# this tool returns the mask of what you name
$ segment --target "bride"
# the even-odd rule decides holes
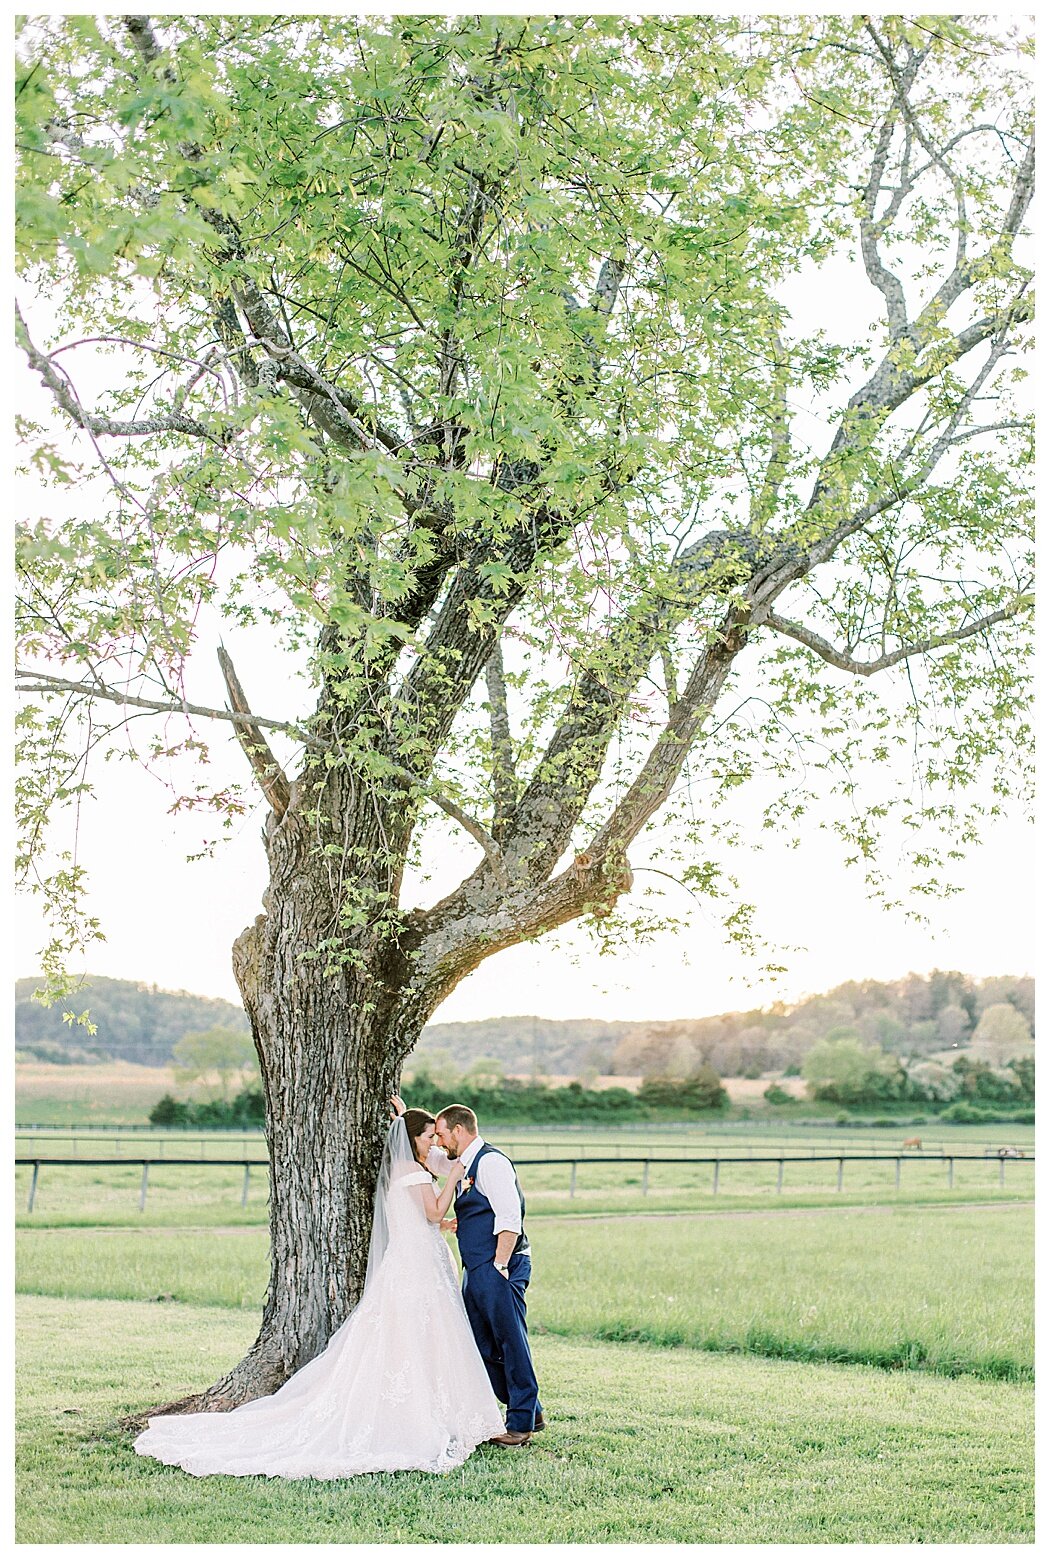
[[[229,1412],[152,1417],[133,1445],[136,1451],[196,1475],[221,1474],[336,1479],[367,1472],[409,1470],[444,1473],[463,1463],[478,1444],[505,1432],[504,1421],[473,1338],[460,1291],[455,1261],[439,1227],[464,1170],[460,1161],[451,1162],[448,1180],[440,1194],[424,1161],[434,1141],[434,1119],[415,1108],[392,1122],[381,1164],[364,1291],[360,1302],[331,1338],[325,1351],[306,1364],[273,1395],[249,1402]]]

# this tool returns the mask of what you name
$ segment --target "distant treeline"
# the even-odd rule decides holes
[[[991,1020],[981,1023],[989,1009],[1010,1008],[1017,1016],[1018,1054],[1031,1045],[1034,1029],[1034,983],[1031,978],[1006,976],[977,980],[957,972],[935,971],[928,976],[911,974],[892,982],[869,981],[845,983],[823,995],[812,996],[793,1006],[781,1003],[762,1009],[670,1023],[653,1023],[623,1037],[613,1051],[611,1073],[687,1077],[699,1064],[707,1064],[722,1076],[758,1077],[773,1070],[798,1075],[808,1054],[821,1042],[847,1040],[902,1058],[919,1058],[968,1046],[998,1025]]]
[[[481,1086],[462,1080],[450,1090],[421,1070],[403,1084],[408,1103],[435,1111],[452,1102],[468,1104],[483,1122],[507,1124],[608,1124],[695,1118],[725,1109],[729,1098],[713,1070],[703,1069],[688,1080],[649,1078],[636,1093],[623,1088],[587,1089],[577,1082],[560,1088],[515,1079]],[[888,1112],[869,1123],[876,1125],[908,1120],[918,1125],[932,1119],[960,1124],[1034,1121],[1034,1063],[1014,1063],[1004,1074],[960,1056],[954,1064],[959,1095],[952,1104],[909,1080],[906,1071],[884,1072],[845,1089],[839,1083],[811,1086],[816,1102],[794,1099],[773,1083],[765,1094],[771,1104],[785,1106],[785,1116],[794,1117],[817,1110],[826,1117],[832,1104],[849,1105],[833,1117],[840,1125],[858,1121],[858,1111]],[[167,1094],[151,1109],[149,1121],[156,1126],[211,1127],[258,1127],[264,1125],[264,1099],[261,1090],[245,1090],[229,1101],[186,1102]]]
[[[469,1023],[429,1025],[409,1063],[436,1078],[466,1072],[476,1058],[485,1057],[503,1074],[576,1077],[586,1086],[598,1074],[685,1079],[706,1064],[722,1077],[758,1076],[771,1071],[800,1074],[806,1057],[821,1041],[848,1039],[907,1061],[972,1046],[981,1030],[995,1026],[985,1016],[993,1008],[1001,1029],[1003,1009],[1015,1014],[1030,1047],[1034,1024],[1034,990],[1031,978],[1006,976],[977,980],[957,972],[936,971],[928,976],[910,974],[899,980],[850,982],[797,1003],[671,1022],[638,1023],[507,1017]],[[246,1031],[244,1010],[224,1001],[165,991],[140,983],[88,976],[71,1005],[90,1011],[97,1033],[62,1022],[62,1003],[46,1009],[30,999],[37,982],[29,978],[16,983],[16,1047],[50,1061],[75,1050],[78,1058],[105,1056],[157,1066],[170,1063],[174,1045],[186,1034],[218,1028]]]
[[[805,1067],[809,1092],[813,1099],[856,1107],[924,1104],[940,1111],[942,1119],[967,1119],[966,1111],[976,1108],[1035,1106],[1035,1062],[1032,1056],[1018,1057],[999,1067],[965,1053],[950,1062],[905,1062],[847,1041],[823,1042],[807,1055]],[[766,1097],[775,1103],[785,1103],[768,1090]]]
[[[179,992],[170,992],[142,983],[88,975],[74,997],[46,1008],[31,998],[40,981],[30,978],[15,982],[15,1034],[17,1050],[45,1061],[85,1061],[114,1059],[149,1066],[164,1066],[171,1062],[174,1045],[186,1034],[217,1028],[248,1032],[248,1021],[243,1009],[225,1001]],[[87,1009],[96,1030],[92,1035],[85,1026],[65,1023],[62,1012],[71,1010],[78,1014]]]
[[[583,1078],[616,1071],[629,1076],[630,1068],[613,1068],[612,1061],[616,1048],[624,1038],[648,1027],[634,1022],[587,1019],[556,1020],[527,1015],[486,1018],[480,1021],[428,1024],[410,1059],[412,1065],[422,1065],[440,1073],[458,1058],[488,1057],[498,1062],[505,1073]]]

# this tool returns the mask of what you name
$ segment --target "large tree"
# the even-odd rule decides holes
[[[1026,417],[1010,398],[1032,308],[1021,242],[1034,179],[1026,43],[955,18],[307,17],[30,18],[19,46],[21,349],[53,401],[53,422],[24,424],[34,476],[66,490],[66,517],[27,524],[20,541],[24,866],[55,919],[51,974],[91,930],[80,861],[41,854],[55,807],[83,795],[82,754],[154,714],[164,720],[152,754],[206,753],[205,726],[236,731],[266,802],[266,910],[238,937],[232,958],[263,1071],[271,1168],[271,1278],[259,1337],[243,1361],[197,1401],[221,1408],[272,1389],[319,1350],[360,1292],[386,1098],[430,1014],[481,959],[578,918],[613,936],[647,827],[678,817],[659,864],[699,894],[719,888],[714,840],[742,779],[771,766],[780,786],[762,821],[788,827],[805,806],[806,772],[825,771],[822,805],[878,887],[878,838],[892,816],[915,831],[918,887],[938,874],[930,821],[947,823],[950,847],[979,828],[976,781],[991,772],[993,807],[1012,789],[1026,741],[1023,653],[1029,586]],[[246,669],[253,630],[307,666],[313,694],[295,722],[277,717]],[[437,903],[415,904],[405,884],[450,820],[463,832],[464,879]],[[200,699],[199,647],[213,656],[221,628],[249,686],[221,647],[229,707]],[[205,767],[189,801],[227,811],[243,803]],[[728,894],[728,932],[746,933],[745,910]],[[813,320],[821,287],[835,304]]]

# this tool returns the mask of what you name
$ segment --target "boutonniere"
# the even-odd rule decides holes
[[[460,1180],[460,1192],[469,1191],[474,1182],[473,1177],[465,1176]]]

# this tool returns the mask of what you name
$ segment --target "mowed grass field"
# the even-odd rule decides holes
[[[542,1221],[531,1228],[537,1279],[530,1293],[530,1326],[539,1333],[814,1360],[868,1363],[998,1379],[1029,1380],[1032,1372],[1032,1212],[1030,1207],[827,1211]],[[17,1286],[20,1293],[69,1298],[143,1300],[167,1307],[175,1303],[260,1310],[268,1278],[268,1241],[264,1232],[156,1229],[147,1233],[50,1229],[17,1233]]]
[[[444,1480],[414,1473],[295,1485],[267,1479],[195,1479],[135,1456],[118,1418],[216,1379],[253,1340],[266,1276],[265,1238],[260,1232],[23,1230],[19,1237],[19,1542],[431,1542],[682,1542],[1028,1542],[1032,1540],[1031,1210],[1002,1207],[545,1220],[533,1230],[537,1277],[530,1292],[530,1325],[550,1428],[526,1452],[510,1456],[486,1447]]]
[[[195,1157],[195,1165],[152,1167],[145,1211],[139,1213],[140,1167],[71,1164],[41,1169],[34,1213],[25,1211],[30,1170],[17,1171],[18,1541],[25,1543],[417,1542],[1025,1543],[1033,1540],[1032,1385],[1032,1161],[988,1161],[956,1162],[950,1189],[943,1153],[976,1153],[1005,1144],[1032,1149],[1032,1127],[828,1127],[770,1118],[621,1128],[492,1128],[490,1138],[516,1156],[528,1199],[537,1273],[530,1294],[530,1325],[550,1428],[520,1455],[483,1448],[447,1479],[407,1473],[326,1483],[224,1478],[199,1480],[135,1456],[120,1418],[209,1383],[231,1366],[254,1338],[267,1280],[266,1168],[253,1169],[244,1209],[242,1169],[202,1166],[200,1158],[266,1158],[261,1134],[49,1131],[18,1140],[19,1153]],[[81,1069],[50,1114],[43,1094],[18,1117],[43,1123],[138,1123],[161,1092],[154,1069],[131,1068],[119,1088],[97,1068],[44,1068],[48,1076]],[[890,1151],[918,1133],[925,1150],[905,1155],[897,1190],[893,1159],[845,1163],[842,1191],[822,1153]],[[664,1162],[643,1173],[628,1157],[721,1153],[717,1197],[710,1165]],[[752,1160],[782,1150],[810,1158],[788,1166],[778,1195],[776,1166]],[[571,1197],[568,1168],[552,1159],[581,1157]]]
[[[442,1478],[404,1472],[325,1483],[230,1477],[199,1479],[134,1455],[120,1415],[222,1373],[254,1338],[255,1319],[242,1311],[174,1305],[163,1312],[143,1302],[20,1299],[17,1540],[22,1543],[695,1543],[1032,1542],[1031,1390],[1024,1386],[875,1369],[779,1362],[540,1335],[534,1349],[550,1423],[546,1432],[519,1454],[482,1446],[462,1468]]]
[[[945,1127],[944,1154],[979,1155],[953,1159],[952,1164],[936,1149],[901,1156],[899,1188],[895,1158],[845,1159],[839,1192],[837,1153],[876,1152],[874,1145],[811,1137],[807,1142],[764,1142],[753,1131],[750,1142],[628,1140],[579,1132],[555,1142],[492,1132],[493,1139],[515,1156],[532,1218],[567,1213],[666,1212],[899,1203],[949,1205],[977,1200],[996,1202],[1027,1201],[1034,1195],[1034,1162],[1029,1158],[1004,1162],[982,1156],[988,1139],[959,1137],[953,1141]],[[20,1226],[119,1226],[134,1222],[176,1226],[189,1221],[199,1224],[265,1226],[267,1219],[267,1168],[264,1161],[250,1170],[247,1199],[243,1206],[244,1172],[238,1165],[207,1164],[207,1159],[266,1159],[262,1137],[135,1135],[134,1139],[52,1139],[39,1135],[19,1140],[20,1156],[69,1157],[71,1162],[41,1167],[32,1213],[27,1212],[32,1167],[21,1165],[15,1175],[16,1218]],[[156,1162],[150,1167],[145,1211],[138,1214],[143,1170],[133,1163],[94,1166],[74,1161],[74,1146],[78,1156],[196,1160],[187,1166]],[[782,1151],[797,1158],[785,1165],[779,1193],[777,1164],[754,1159]],[[713,1164],[689,1161],[697,1153],[721,1155],[716,1195]],[[647,1169],[628,1160],[645,1153],[663,1156]],[[581,1155],[573,1178],[569,1165],[555,1160]]]

